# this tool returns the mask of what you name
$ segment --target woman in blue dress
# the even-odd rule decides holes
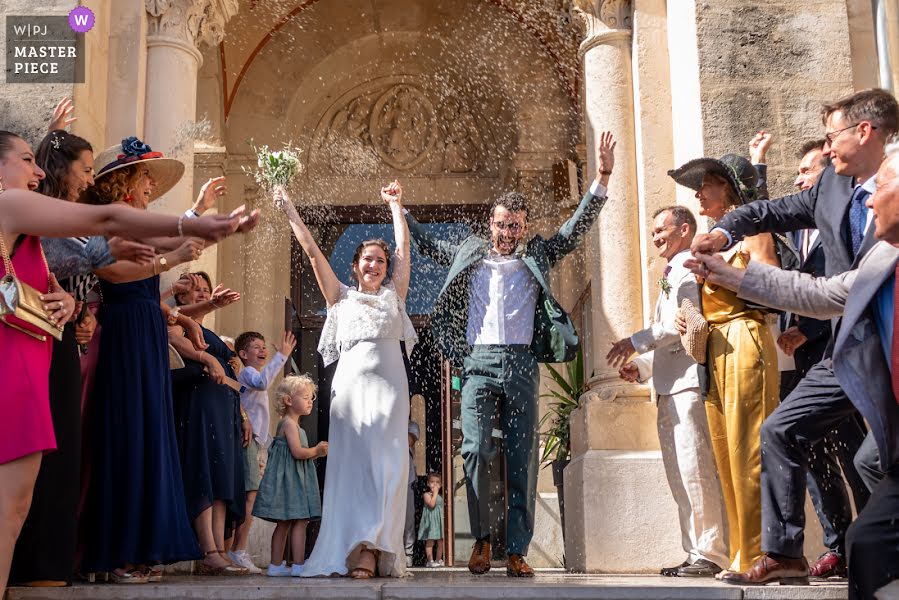
[[[96,381],[89,418],[92,435],[92,473],[81,531],[84,539],[83,572],[109,572],[115,583],[141,583],[162,577],[148,566],[198,558],[201,553],[189,522],[185,502],[173,415],[166,320],[160,308],[159,273],[199,257],[201,244],[187,240],[175,250],[157,257],[142,280],[118,284],[100,279],[102,306],[98,316],[103,330],[98,357]],[[183,164],[152,150],[135,138],[128,138],[119,146],[108,149],[95,159],[95,186],[88,192],[92,203],[122,202],[141,210],[176,184],[185,170]]]
[[[185,367],[173,371],[175,419],[188,516],[193,524],[204,555],[204,562],[198,564],[198,574],[221,575],[248,575],[251,571],[246,567],[232,563],[225,552],[225,540],[245,518],[244,462],[243,448],[252,432],[240,406],[240,397],[234,390],[218,382],[222,376],[237,379],[229,362],[234,354],[214,332],[202,326],[202,315],[221,306],[240,295],[232,294],[213,297],[211,280],[205,272],[197,272],[191,279],[195,282],[190,291],[175,297],[180,308],[191,313],[201,325],[207,348],[200,353],[186,340],[178,338],[178,331],[171,331],[172,343],[185,358]],[[224,561],[228,563],[219,565],[215,561]]]

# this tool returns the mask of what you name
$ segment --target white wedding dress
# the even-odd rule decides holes
[[[328,456],[323,497],[321,527],[314,549],[303,569],[303,577],[345,575],[355,563],[357,554],[349,555],[361,544],[381,551],[378,567],[381,576],[404,576],[406,568],[403,536],[408,485],[408,450],[407,435],[409,412],[408,383],[399,341],[404,339],[409,353],[417,338],[402,301],[391,285],[383,285],[377,294],[367,294],[341,284],[340,300],[330,307],[318,349],[327,365],[340,358],[332,383]]]

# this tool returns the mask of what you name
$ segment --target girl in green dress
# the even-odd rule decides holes
[[[311,414],[317,387],[308,375],[285,377],[276,390],[276,407],[281,418],[271,447],[265,472],[260,485],[253,510],[253,515],[276,523],[271,542],[271,561],[267,571],[268,576],[300,576],[305,559],[305,543],[306,527],[309,520],[321,518],[321,501],[314,460],[327,454],[328,442],[321,442],[309,449],[306,435],[299,425],[300,417]],[[283,558],[289,531],[293,563],[289,568]]]
[[[440,474],[430,471],[427,483],[428,489],[423,495],[424,506],[419,528],[418,540],[425,541],[426,566],[430,568],[443,566],[443,501],[440,491],[442,482]]]

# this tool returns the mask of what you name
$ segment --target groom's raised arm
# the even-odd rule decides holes
[[[442,266],[447,267],[451,265],[459,249],[459,245],[435,238],[418,222],[414,218],[408,211],[405,211],[405,218],[408,225],[412,241],[419,252],[425,256],[430,258]]]
[[[595,221],[607,199],[607,187],[615,162],[614,151],[617,144],[611,132],[603,131],[599,136],[596,151],[596,178],[580,202],[576,211],[546,243],[546,253],[551,267],[557,263],[580,244],[583,238]]]
[[[577,248],[584,236],[596,220],[607,199],[607,188],[596,180],[580,202],[576,211],[547,242],[547,255],[552,266],[559,262],[565,256]]]

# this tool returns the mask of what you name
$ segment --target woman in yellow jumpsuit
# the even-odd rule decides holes
[[[702,311],[709,324],[708,359],[710,382],[706,408],[714,453],[719,472],[728,520],[730,565],[727,570],[744,572],[761,553],[760,446],[760,431],[763,421],[778,405],[779,373],[774,339],[766,322],[764,310],[748,305],[733,292],[704,282],[701,292]],[[746,159],[732,154],[720,159],[696,159],[669,174],[680,184],[695,190],[701,206],[700,214],[716,221],[734,207],[754,199],[758,177],[756,170]],[[747,238],[721,254],[731,265],[745,269],[751,260],[780,266],[772,235],[767,233]]]

